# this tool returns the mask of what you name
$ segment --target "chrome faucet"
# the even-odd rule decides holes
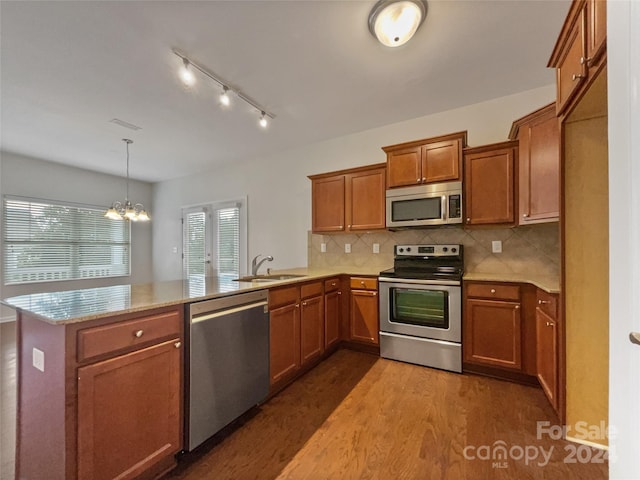
[[[273,261],[273,257],[269,255],[264,258],[258,262],[257,261],[260,256],[261,258],[261,253],[253,258],[252,263],[251,270],[251,274],[252,276],[256,276],[259,268],[265,261]]]

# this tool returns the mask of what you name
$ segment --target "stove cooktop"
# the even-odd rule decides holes
[[[456,244],[437,245],[431,244],[412,245],[395,245],[394,250],[394,267],[379,273],[383,277],[428,280],[450,280],[461,281],[464,269],[463,246]]]

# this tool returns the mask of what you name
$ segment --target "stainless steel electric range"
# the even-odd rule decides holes
[[[379,273],[380,303],[380,352],[382,357],[461,373],[462,369],[462,297],[461,292],[464,263],[462,245],[455,244],[439,245],[395,245],[394,250],[394,268]]]

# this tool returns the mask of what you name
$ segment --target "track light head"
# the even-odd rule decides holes
[[[230,104],[230,98],[228,92],[229,88],[227,86],[223,86],[223,91],[220,96],[220,103],[224,106],[229,106]]]
[[[266,117],[266,113],[263,111],[261,111],[261,115],[259,120],[259,124],[262,128],[266,128],[268,125],[268,121]]]
[[[195,76],[189,67],[190,64],[187,58],[183,58],[183,65],[180,69],[179,74],[180,78],[185,86],[189,87],[195,84]]]

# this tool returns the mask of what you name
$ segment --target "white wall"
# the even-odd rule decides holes
[[[611,480],[639,478],[640,427],[640,346],[632,346],[628,336],[631,331],[640,332],[640,215],[640,195],[638,188],[640,181],[640,85],[640,2],[607,2],[607,39],[609,131],[609,280],[610,311],[609,346],[610,355],[609,370],[609,423],[618,432],[609,438],[610,451],[609,472]]]
[[[246,195],[248,199],[248,241],[249,257],[259,254],[274,255],[274,260],[269,266],[275,269],[305,266],[307,262],[307,232],[311,226],[311,185],[307,175],[382,162],[387,159],[380,147],[463,130],[468,130],[468,145],[474,146],[506,140],[513,120],[555,100],[555,85],[548,86],[493,100],[329,140],[273,155],[248,159],[200,174],[155,184],[153,192],[154,219],[152,223],[154,243],[153,252],[154,276],[158,281],[181,278],[181,263],[182,237],[180,219],[181,207]],[[172,253],[172,247],[177,247],[179,254]],[[278,128],[276,119],[270,128]]]
[[[0,195],[14,195],[108,207],[115,200],[123,200],[126,192],[126,182],[124,178],[103,174],[28,157],[2,152],[0,164]],[[127,283],[142,283],[150,281],[152,277],[152,232],[150,224],[132,224],[131,276],[104,279],[50,282],[13,286],[2,286],[0,292],[1,298],[35,292],[75,289]],[[130,181],[130,197],[150,209],[153,216],[152,201],[152,185],[144,182]]]

